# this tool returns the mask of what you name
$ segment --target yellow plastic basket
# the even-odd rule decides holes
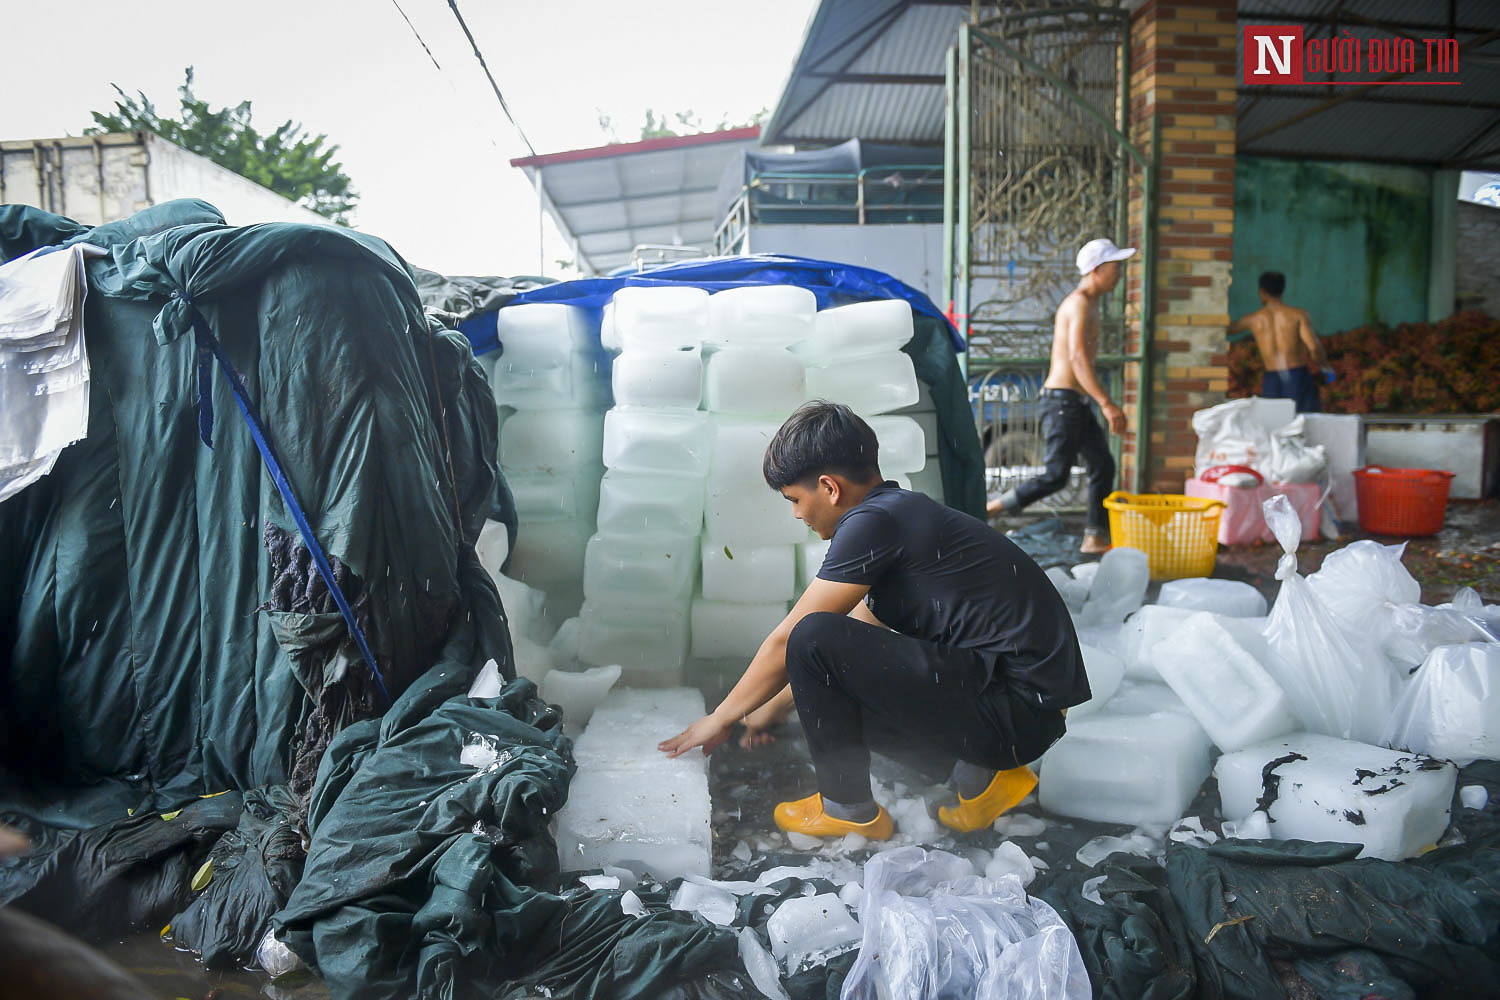
[[[1170,494],[1133,494],[1115,491],[1103,501],[1109,513],[1111,540],[1114,546],[1137,548],[1148,555],[1151,579],[1160,580],[1209,576],[1214,569],[1220,515],[1225,505],[1223,501]]]

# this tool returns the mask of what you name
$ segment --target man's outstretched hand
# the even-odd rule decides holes
[[[669,757],[675,758],[696,747],[701,747],[704,755],[708,755],[729,739],[732,727],[720,722],[712,715],[706,715],[695,722],[678,735],[658,744],[658,749],[667,753]]]
[[[1116,435],[1123,435],[1127,428],[1127,419],[1123,410],[1116,404],[1109,402],[1102,408],[1102,412],[1109,426],[1109,430]]]

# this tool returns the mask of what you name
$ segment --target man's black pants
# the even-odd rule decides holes
[[[1081,455],[1088,471],[1087,530],[1092,533],[1108,532],[1108,518],[1102,502],[1114,487],[1116,469],[1105,431],[1094,415],[1089,398],[1081,393],[1066,389],[1043,389],[1039,405],[1045,448],[1045,472],[1015,488],[1016,509],[1021,509],[1064,488],[1069,482],[1074,461]]]
[[[992,682],[983,653],[927,642],[839,614],[819,612],[805,616],[794,628],[788,640],[786,659],[788,675],[823,797],[849,806],[872,799],[869,775],[871,749],[942,779],[959,759],[984,767],[1007,770],[1037,759],[1065,730],[1062,712],[1027,704],[998,675]]]

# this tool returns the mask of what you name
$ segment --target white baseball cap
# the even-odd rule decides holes
[[[1137,252],[1135,248],[1120,248],[1111,240],[1107,238],[1091,240],[1083,246],[1077,254],[1076,262],[1080,275],[1086,275],[1105,262],[1126,260]]]

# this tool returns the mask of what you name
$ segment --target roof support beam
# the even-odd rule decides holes
[[[704,187],[669,189],[651,193],[633,193],[627,196],[623,194],[586,200],[559,202],[554,198],[553,203],[560,209],[584,208],[605,204],[619,204],[627,200],[634,202],[649,199],[701,194],[714,192],[718,189],[712,185]]]
[[[946,86],[945,76],[933,74],[893,74],[871,73],[814,73],[805,74],[807,78],[827,80],[832,84],[878,84]]]
[[[900,0],[878,18],[867,23],[868,35],[848,59],[844,63],[842,69],[850,66],[871,47],[896,20],[900,18],[909,6],[910,0]],[[776,115],[769,132],[781,132],[800,118],[828,89],[834,81],[825,79],[813,91],[794,111],[783,119],[780,115]]]

